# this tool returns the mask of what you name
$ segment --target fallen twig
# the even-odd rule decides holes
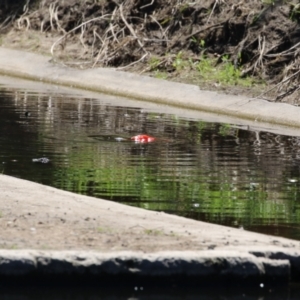
[[[54,42],[52,46],[51,47],[50,52],[53,57],[54,55],[54,53],[53,52],[56,45],[61,41],[67,37],[67,35],[68,35],[73,32],[85,25],[92,22],[106,18],[106,17],[111,16],[111,14],[107,14],[100,17],[97,17],[84,22],[77,26],[72,29],[64,34],[64,35]]]
[[[124,16],[123,11],[123,5],[121,4],[119,8],[120,10],[120,15],[124,23],[134,37],[138,42],[141,48],[144,49],[144,47],[142,43],[138,38],[136,34],[131,25],[129,25]]]
[[[222,0],[215,0],[212,10],[206,22],[207,25],[208,23],[209,22],[212,15],[215,9],[217,4],[219,4],[219,1],[220,1],[220,2],[224,3],[224,1]]]
[[[117,70],[121,70],[129,67],[135,64],[136,64],[144,59],[148,54],[149,53],[145,53],[140,59],[131,63],[127,65],[122,67],[118,67]]]
[[[147,7],[153,5],[153,4],[155,0],[152,0],[151,3],[145,5],[140,7],[140,9],[146,8]]]

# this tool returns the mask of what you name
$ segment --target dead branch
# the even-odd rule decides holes
[[[181,35],[179,38],[175,38],[174,41],[172,41],[170,46],[168,48],[167,46],[167,51],[168,51],[174,47],[179,41],[183,42],[194,36],[198,34],[206,31],[213,28],[222,28],[223,26],[227,21],[223,21],[225,22],[220,22],[220,23],[205,27],[206,28],[202,28],[190,34],[183,37]]]
[[[279,87],[281,85],[289,81],[293,78],[297,76],[299,73],[300,75],[300,68],[299,70],[287,78],[283,80],[271,88],[266,91],[265,91],[257,96],[251,99],[258,99],[275,89]],[[273,99],[273,101],[275,100],[276,102],[276,99]]]
[[[276,96],[275,101],[276,102],[277,102],[291,95],[297,91],[300,90],[300,86],[296,86],[289,89],[289,90],[283,93]]]
[[[166,35],[166,31],[165,33],[161,25],[156,19],[154,16],[150,16],[150,17],[159,27],[163,37],[164,37],[167,44],[168,39]]]
[[[211,18],[211,16],[212,16],[217,5],[218,4],[222,2],[223,4],[224,2],[224,0],[215,0],[212,10],[207,20],[206,19],[206,24],[208,24]]]
[[[51,47],[50,52],[53,57],[54,55],[54,53],[53,52],[56,45],[63,40],[71,33],[77,30],[83,26],[89,23],[94,22],[98,20],[105,19],[107,17],[112,16],[109,14],[107,14],[100,17],[97,17],[84,22],[77,26],[72,29],[64,34],[64,35],[54,42],[52,46]]]
[[[254,65],[253,69],[257,69],[264,70],[264,65],[263,60],[265,49],[265,44],[266,44],[265,40],[265,36],[258,35],[258,50],[259,54],[257,59]]]
[[[138,42],[141,48],[144,50],[144,47],[142,43],[138,38],[136,34],[131,25],[129,25],[124,16],[123,11],[123,4],[121,4],[119,8],[120,12],[120,15],[124,23],[131,33],[135,39],[137,39]]]
[[[152,0],[151,3],[145,5],[140,7],[140,9],[146,8],[147,7],[153,5],[153,4],[155,0]]]
[[[19,18],[17,21],[18,30],[19,29],[23,28],[22,27],[22,25],[21,25],[24,21],[25,20],[27,24],[26,29],[29,29],[30,27],[30,21],[28,17],[26,15],[28,12],[28,6],[26,6],[24,12]]]
[[[145,59],[148,54],[149,53],[145,53],[141,58],[136,61],[133,62],[127,65],[122,67],[118,67],[117,70],[121,70],[129,67],[134,65],[135,64],[136,64]]]

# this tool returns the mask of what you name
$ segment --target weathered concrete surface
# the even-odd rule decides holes
[[[28,250],[0,250],[0,280],[10,280],[15,283],[35,281],[42,282],[44,278],[54,284],[56,280],[75,281],[87,280],[91,282],[96,279],[100,285],[106,285],[111,281],[126,284],[139,282],[145,284],[161,282],[165,285],[179,281],[191,284],[197,282],[198,285],[211,282],[217,283],[248,284],[270,283],[275,282],[287,283],[290,278],[290,264],[288,260],[275,260],[257,257],[248,253],[235,251],[228,251],[174,252],[170,251],[147,254],[136,252],[103,253],[71,251],[48,252]]]
[[[1,214],[0,223],[1,228],[0,237],[0,248],[15,249],[79,250],[112,252],[127,251],[140,251],[149,253],[166,250],[187,251],[185,250],[199,251],[220,249],[245,251],[249,248],[274,250],[283,251],[290,250],[297,251],[300,247],[300,241],[260,234],[243,230],[189,219],[161,212],[151,211],[100,199],[76,194],[20,179],[0,174],[0,210]]]
[[[171,82],[114,70],[101,68],[84,70],[71,69],[67,67],[51,62],[51,58],[31,53],[2,48],[0,46],[0,73],[15,76],[74,87],[117,95],[125,96],[137,99],[203,111],[226,115],[259,122],[278,124],[288,126],[300,127],[300,120],[299,118],[300,108],[286,104],[280,103],[271,103],[263,100],[249,99],[245,97],[219,94],[214,92],[201,90],[196,86]]]
[[[56,95],[66,95],[67,97],[86,98],[104,101],[110,106],[120,106],[120,102],[127,107],[140,107],[146,113],[157,113],[166,112],[167,114],[174,115],[178,117],[198,121],[200,120],[209,123],[222,123],[231,124],[243,130],[267,132],[283,135],[296,136],[300,136],[299,128],[295,127],[285,126],[278,124],[273,124],[248,120],[223,114],[218,114],[210,113],[198,110],[192,109],[145,101],[133,99],[90,91],[81,89],[72,88],[65,86],[54,84],[45,83],[38,81],[27,80],[10,76],[6,75],[0,75],[0,84],[5,88],[10,88],[13,90],[25,90],[39,94]]]
[[[132,284],[137,281],[143,284],[174,284],[207,284],[213,280],[214,284],[231,282],[244,284],[264,282],[286,284],[290,279],[298,281],[300,272],[300,245],[299,241],[265,235],[198,221],[124,205],[96,198],[79,195],[0,174],[0,224],[1,228],[0,237],[1,247],[9,248],[0,250],[0,282],[30,284],[51,282],[63,284],[74,280],[82,283],[105,282],[114,279],[125,284]],[[20,250],[8,250],[15,247]]]

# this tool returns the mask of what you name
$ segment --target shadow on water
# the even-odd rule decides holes
[[[116,300],[120,299],[137,300],[157,300],[161,299],[166,300],[178,300],[201,299],[206,300],[225,299],[232,300],[236,299],[255,300],[277,300],[295,300],[300,298],[300,290],[296,287],[291,287],[288,289],[275,289],[271,290],[257,289],[231,289],[225,288],[217,289],[212,287],[203,289],[187,289],[183,288],[177,289],[159,289],[155,288],[145,289],[143,287],[121,288],[116,289],[110,288],[100,289],[102,288],[80,288],[76,287],[68,288],[53,288],[49,289],[45,288],[33,288],[20,288],[17,290],[0,289],[1,299],[10,300],[21,299],[36,300],[41,299],[48,300],[58,299],[63,300],[76,299],[80,300],[87,299]]]
[[[165,106],[154,105],[145,109],[140,103],[116,97],[101,95],[94,98],[57,91],[52,87],[47,86],[43,91],[20,88],[10,88],[4,84],[0,88],[0,172],[73,192],[110,200],[152,210],[163,211],[199,220],[241,228],[300,240],[300,136],[286,136],[250,128],[240,125],[207,122],[198,117],[180,117],[175,114],[168,114],[169,108]],[[136,143],[129,138],[141,134],[147,134],[156,138],[153,143]]]

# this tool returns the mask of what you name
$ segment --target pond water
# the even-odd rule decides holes
[[[32,84],[21,86],[8,84],[7,79],[0,77],[0,172],[10,175],[78,193],[106,199],[152,210],[162,211],[204,221],[236,227],[300,240],[300,136],[286,136],[235,124],[208,122],[200,117],[181,116],[171,113],[172,109],[166,106],[152,105],[150,109],[146,104],[107,95],[69,92],[57,87],[46,86],[42,89],[38,89]],[[155,137],[156,141],[149,143],[136,143],[129,138],[139,134],[147,134]]]
[[[288,288],[265,289],[247,288],[240,289],[220,288],[199,289],[184,288],[176,289],[159,289],[155,288],[149,289],[146,288],[141,290],[136,287],[128,288],[114,289],[82,288],[78,287],[66,288],[21,288],[12,290],[4,289],[0,290],[2,298],[6,300],[26,299],[27,300],[41,300],[39,299],[50,300],[56,299],[65,300],[73,299],[80,300],[85,300],[89,299],[98,300],[122,300],[126,299],[131,300],[187,300],[191,300],[195,299],[200,300],[230,299],[234,300],[238,299],[249,300],[282,300],[286,299],[291,300],[298,300],[300,295],[299,287],[292,286]]]

